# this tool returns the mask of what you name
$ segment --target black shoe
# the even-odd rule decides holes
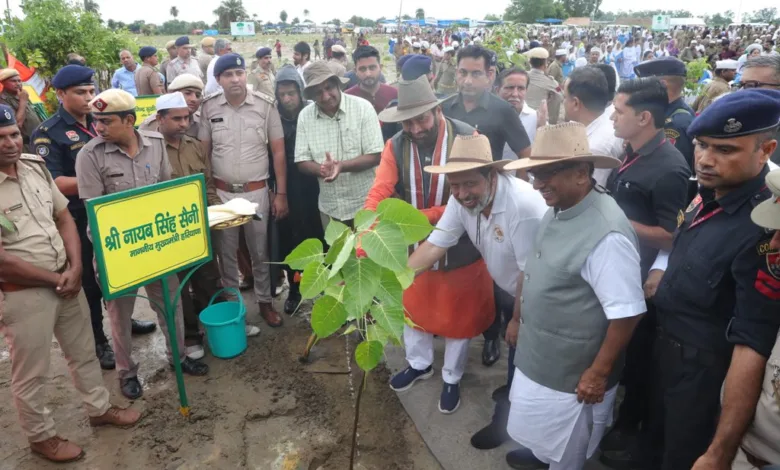
[[[122,394],[127,398],[133,400],[140,398],[143,394],[143,390],[139,381],[137,377],[132,377],[125,379],[120,379],[120,389]]]
[[[647,459],[640,458],[637,451],[633,450],[634,451],[601,451],[599,458],[600,462],[610,468],[616,470],[638,470],[648,468],[660,468],[660,466],[653,466],[649,464]]]
[[[116,368],[114,352],[108,342],[96,344],[96,355],[99,360],[100,365],[101,369],[106,370],[112,370]]]
[[[501,446],[505,442],[509,441],[510,438],[506,430],[506,423],[502,426],[492,421],[490,424],[474,434],[471,438],[471,445],[477,449],[484,450],[490,450]]]
[[[483,346],[482,359],[483,364],[488,367],[492,365],[497,362],[500,357],[500,351],[499,342],[497,339],[491,340],[486,339]]]
[[[548,469],[549,465],[539,460],[530,449],[522,448],[509,452],[506,456],[506,461],[510,468],[521,470],[537,470]]]
[[[284,307],[284,313],[289,315],[294,313],[301,301],[301,295],[290,292],[285,302]]]
[[[157,326],[154,322],[150,321],[145,321],[132,319],[131,327],[131,331],[133,335],[142,335],[149,334],[155,331]]]
[[[637,434],[638,432],[635,428],[616,425],[603,438],[600,443],[600,449],[604,452],[622,452],[633,448],[636,443]]]
[[[191,359],[187,357],[181,363],[183,373],[194,376],[204,376],[208,374],[209,370],[208,365],[202,362],[196,361]],[[170,367],[173,368],[173,365]]]
[[[493,391],[492,395],[492,399],[494,402],[502,399],[504,400],[508,400],[509,386],[505,385],[502,385]]]

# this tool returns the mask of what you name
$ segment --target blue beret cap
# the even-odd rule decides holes
[[[93,85],[92,81],[94,73],[93,69],[80,65],[66,65],[60,69],[51,81],[53,87],[57,89],[65,89],[69,87],[83,85]]]
[[[717,100],[709,106],[698,116],[694,120],[688,128],[688,134],[695,137],[702,136],[723,139],[753,134],[771,130],[780,124],[780,91],[769,89],[750,89],[731,93]]]
[[[149,46],[144,46],[146,47],[142,47],[139,51],[139,57],[142,59],[153,56],[157,53],[157,49],[155,47]]]
[[[269,47],[262,47],[257,50],[256,54],[256,58],[261,58],[272,54],[272,49]]]
[[[409,54],[402,56],[398,59],[397,63],[398,67],[402,69],[407,60],[408,60],[415,55],[413,54]]]
[[[189,38],[187,36],[183,36],[178,38],[175,40],[175,47],[179,47],[190,44]]]
[[[635,74],[639,77],[664,76],[686,76],[686,68],[685,63],[678,59],[673,57],[666,57],[653,60],[648,60],[637,65],[634,69]]]
[[[214,69],[214,75],[217,76],[223,72],[230,69],[245,69],[245,61],[242,56],[236,53],[231,53],[219,57],[215,64]]]
[[[411,55],[401,67],[401,72],[403,80],[411,81],[416,79],[421,76],[429,74],[431,71],[432,62],[430,57],[425,55],[421,55]]]
[[[10,106],[4,105],[0,105],[0,127],[5,127],[17,124],[15,117],[15,112]]]
[[[531,40],[529,44],[529,49],[533,49],[534,48],[542,46],[540,45],[542,44],[535,40]]]

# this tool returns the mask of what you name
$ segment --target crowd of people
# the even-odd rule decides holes
[[[214,57],[195,60],[187,36],[175,40],[160,78],[155,48],[140,49],[141,66],[132,70],[137,95],[147,87],[158,93],[155,115],[138,123],[129,78],[121,73],[114,88],[97,93],[92,70],[78,62],[65,65],[51,80],[61,107],[45,122],[28,123],[29,103],[13,70],[0,70],[0,196],[0,328],[11,351],[13,400],[32,451],[56,463],[81,458],[84,449],[58,435],[43,396],[52,338],[57,337],[93,425],[131,426],[141,417],[137,411],[112,406],[99,369],[117,369],[120,393],[132,401],[144,393],[132,352],[132,335],[150,332],[156,325],[134,321],[135,296],[105,301],[111,342],[103,330],[103,304],[83,200],[194,174],[205,174],[209,205],[241,198],[257,204],[257,220],[212,234],[216,258],[188,280],[170,275],[171,291],[188,282],[171,326],[152,301],[162,330],[173,327],[186,344],[179,352],[168,347],[168,362],[180,361],[185,375],[209,374],[198,314],[222,287],[251,287],[262,319],[272,328],[284,324],[272,301],[281,280],[268,268],[307,238],[321,239],[332,220],[352,226],[357,211],[375,208],[385,198],[401,198],[417,208],[439,229],[410,251],[409,265],[418,275],[404,295],[406,367],[391,378],[389,387],[400,393],[433,376],[434,336],[445,342],[439,412],[452,415],[459,408],[469,340],[483,335],[482,364],[489,368],[500,359],[502,338],[510,346],[506,384],[493,392],[495,410],[490,423],[472,436],[471,445],[484,451],[512,440],[524,446],[506,456],[510,468],[581,469],[599,448],[601,461],[613,468],[682,469],[748,469],[780,464],[780,344],[778,337],[780,302],[780,184],[778,138],[780,119],[780,56],[748,57],[741,72],[742,90],[711,99],[698,115],[683,102],[685,62],[664,56],[625,67],[598,60],[564,73],[563,39],[542,35],[538,44],[518,45],[530,69],[503,66],[496,54],[482,45],[490,36],[406,38],[394,44],[399,80],[395,87],[384,83],[380,52],[363,38],[347,58],[345,46],[325,38],[323,60],[312,59],[312,46],[300,41],[293,49],[293,65],[273,66],[273,48],[260,48],[251,65],[222,38],[212,42]],[[300,273],[286,269],[289,292],[282,308],[288,315],[298,309]],[[150,299],[161,304],[161,281],[144,286]],[[269,223],[279,230],[280,247],[269,246]],[[619,383],[626,388],[619,410],[615,410]],[[260,327],[247,324],[246,335],[258,335]]]

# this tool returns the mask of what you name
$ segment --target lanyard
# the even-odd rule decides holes
[[[93,122],[91,126],[93,132],[90,132],[90,130],[79,123],[76,123],[76,126],[81,130],[89,135],[93,138],[95,138],[97,133],[94,122]]]
[[[704,203],[702,203],[692,221],[688,229],[689,230],[702,223],[708,220],[718,214],[724,211],[724,207],[719,207],[704,216],[700,219],[697,219],[702,209],[703,209]],[[763,191],[768,187],[765,185],[758,191]]]
[[[626,171],[626,170],[640,159],[642,155],[637,154],[637,156],[631,160],[626,159],[626,161],[620,166],[618,170],[618,174],[621,174]],[[656,150],[666,142],[666,138],[663,138],[659,144],[645,154],[650,154]]]

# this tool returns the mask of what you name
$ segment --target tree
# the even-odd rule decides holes
[[[128,25],[127,27],[129,31],[138,34],[142,31],[141,30],[145,24],[145,20],[136,20]]]
[[[409,20],[413,18],[407,14],[405,14],[400,18],[403,20]]]
[[[286,23],[288,16],[287,12],[284,10],[282,10],[279,15],[279,17],[282,23]]]
[[[330,23],[334,24],[336,27],[340,27],[341,23],[341,20],[335,18],[328,23]]]
[[[84,3],[84,9],[85,11],[94,13],[99,16],[99,6],[96,1],[92,0],[85,0]]]
[[[292,25],[296,25],[300,23],[300,21],[298,17],[295,17],[291,22]]]
[[[423,8],[418,8],[415,12],[415,18],[418,19],[425,19],[425,12]]]
[[[723,13],[717,13],[709,17],[705,16],[704,20],[706,24],[718,27],[726,26],[733,23],[734,11],[728,10]]]
[[[561,0],[567,14],[574,17],[584,17],[589,16],[597,10],[601,0]]]
[[[498,15],[492,14],[486,14],[484,18],[485,21],[500,21],[501,19],[502,18]]]
[[[772,23],[778,17],[778,13],[777,8],[773,7],[767,7],[753,12],[753,13],[747,16],[748,22],[761,23]]]
[[[172,6],[170,9],[170,13],[173,18],[176,19],[178,18],[179,12],[178,8],[176,6]]]
[[[218,17],[218,24],[221,30],[229,27],[230,23],[246,18],[248,14],[243,4],[243,0],[223,0],[219,7],[212,12]]]
[[[305,19],[308,19],[310,12],[308,9],[304,9],[303,11],[303,15]]]
[[[505,12],[504,19],[510,21],[522,23],[535,23],[537,19],[551,18],[564,19],[569,17],[563,4],[553,0],[512,0],[512,2],[507,8]]]

